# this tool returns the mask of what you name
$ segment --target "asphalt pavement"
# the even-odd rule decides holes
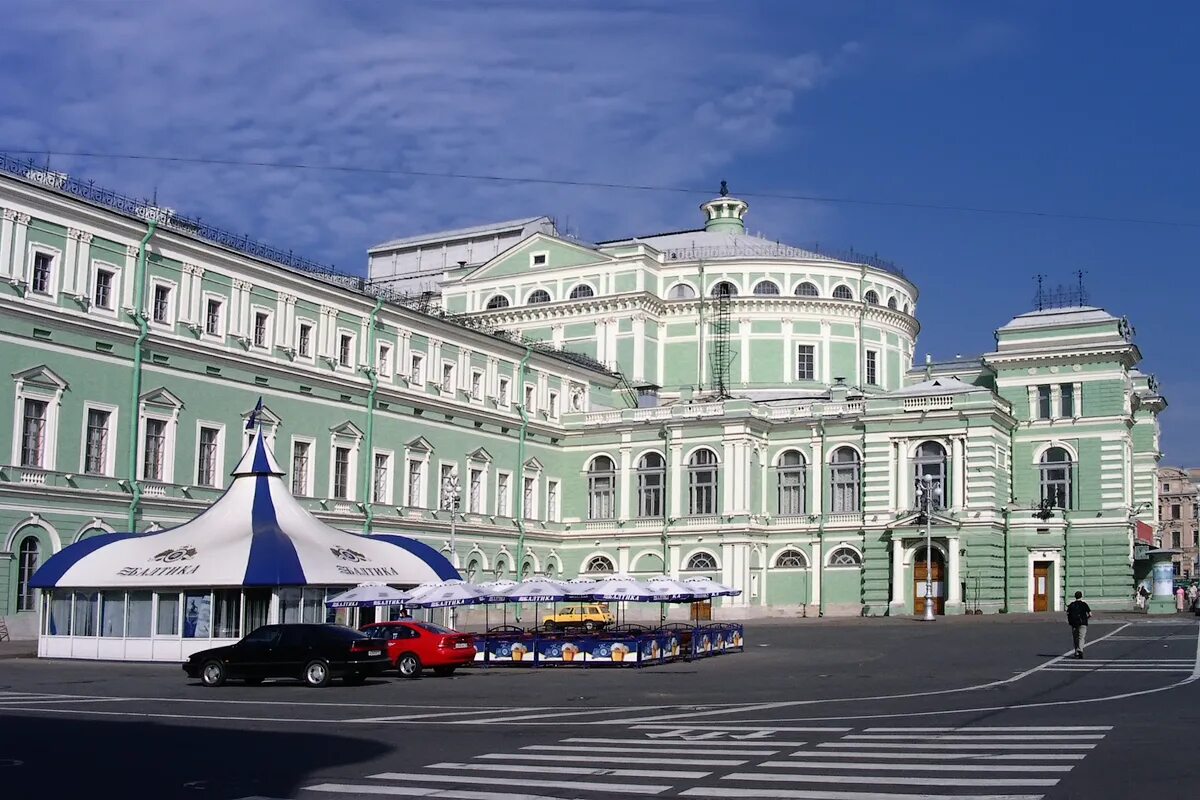
[[[1197,724],[1200,630],[1192,617],[1109,619],[1093,625],[1085,659],[1068,658],[1070,631],[1058,617],[1015,623],[991,616],[956,622],[824,625],[748,624],[745,653],[648,668],[470,668],[448,678],[388,679],[315,690],[288,681],[207,689],[186,678],[177,665],[52,661],[18,658],[0,662],[0,784],[14,796],[113,796],[208,799],[418,797],[494,800],[636,797],[1026,800],[1037,798],[1140,798],[1190,785],[1196,774],[1189,744]]]

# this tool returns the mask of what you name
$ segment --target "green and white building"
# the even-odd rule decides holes
[[[976,358],[911,367],[918,333],[916,285],[893,267],[861,255],[814,252],[746,234],[747,203],[724,194],[703,205],[704,229],[590,244],[558,234],[550,218],[533,218],[388,242],[369,250],[369,279],[338,274],[176,214],[6,159],[0,171],[0,364],[11,385],[0,401],[0,513],[0,613],[14,632],[32,635],[37,604],[27,578],[50,553],[99,531],[158,529],[191,519],[219,494],[243,446],[243,420],[262,396],[270,440],[296,495],[319,517],[343,529],[410,534],[450,554],[467,578],[627,573],[710,576],[745,590],[716,610],[721,614],[910,614],[925,567],[925,522],[914,489],[923,474],[942,490],[932,516],[932,567],[944,613],[1055,610],[1078,588],[1095,607],[1127,607],[1133,600],[1135,523],[1156,524],[1157,414],[1165,407],[1123,319],[1091,307],[1055,308],[1018,315],[996,331],[996,350]],[[439,486],[453,474],[462,488],[454,535]]]

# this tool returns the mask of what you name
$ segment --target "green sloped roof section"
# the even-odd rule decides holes
[[[535,233],[477,268],[462,279],[462,283],[514,275],[521,275],[532,272],[544,273],[562,269],[594,264],[608,264],[616,259],[586,246],[541,233]],[[533,253],[545,253],[547,257],[544,265],[532,266],[531,257]]]

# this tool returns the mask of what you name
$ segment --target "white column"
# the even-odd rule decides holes
[[[891,542],[892,551],[891,556],[891,606],[898,609],[905,604],[905,574],[903,562],[903,540],[894,537]]]
[[[277,298],[274,328],[274,345],[284,347],[288,345],[288,335],[287,312],[288,306],[291,300],[291,295],[283,293],[277,293]]]
[[[822,566],[824,556],[822,550],[822,545],[819,539],[814,539],[812,546],[812,567],[811,571],[812,579],[811,583],[812,587],[811,591],[812,595],[811,603],[819,608],[821,602],[822,580]]]
[[[31,220],[30,214],[16,213],[11,265],[12,283],[20,284],[25,282],[26,241],[28,226]]]
[[[682,507],[685,488],[683,484],[684,474],[682,459],[682,446],[678,444],[671,444],[670,449],[671,474],[670,481],[670,516],[677,519],[683,516]]]
[[[93,233],[81,232],[79,238],[79,250],[77,254],[76,283],[76,296],[87,298],[90,294],[91,278],[91,244],[93,240]],[[0,252],[3,252],[1,246]]]
[[[821,321],[821,343],[819,357],[819,369],[820,379],[824,384],[832,384],[831,347],[831,327],[830,323],[826,321]]]
[[[962,509],[964,505],[966,476],[964,466],[963,438],[959,436],[954,436],[951,441],[952,449],[952,481],[953,509]]]
[[[738,359],[740,363],[740,376],[739,380],[744,384],[749,383],[751,376],[751,340],[750,335],[752,324],[751,320],[747,318],[739,319],[740,351]]]
[[[632,319],[633,342],[634,348],[632,377],[634,381],[645,381],[645,317],[639,314]],[[637,275],[641,275],[640,269]]]
[[[823,466],[822,441],[814,429],[812,436],[809,470],[809,481],[811,489],[811,505],[808,511],[812,514],[823,514],[822,496],[823,484]]]
[[[629,445],[622,445],[619,452],[620,470],[619,476],[618,509],[618,520],[630,520],[631,496],[633,492],[631,462],[631,451]]]
[[[554,347],[558,348],[562,348],[565,341],[564,324],[558,323],[551,326],[552,337],[551,341]]]
[[[192,307],[193,289],[192,280],[195,264],[183,263],[180,270],[176,297],[177,301],[177,307],[178,321],[185,324],[192,322],[194,318],[191,313]]]
[[[10,274],[13,261],[12,247],[14,223],[17,213],[14,209],[2,209],[0,216],[0,276],[6,277]]]
[[[665,568],[664,573],[677,580],[680,576],[680,571],[681,549],[680,545],[671,544],[668,549],[668,555],[670,562]]]
[[[78,238],[81,232],[77,229],[69,228],[67,234],[61,265],[61,274],[60,289],[63,294],[70,296],[76,295],[76,264],[78,253]]]
[[[722,444],[721,468],[717,474],[722,475],[721,486],[721,492],[722,498],[720,512],[724,514],[736,513],[737,507],[737,502],[735,498],[735,493],[737,478],[736,466],[737,462],[737,447],[733,441],[726,440]]]
[[[127,245],[121,280],[123,298],[122,307],[136,312],[140,310],[134,308],[135,296],[135,285],[137,278],[136,267],[138,248],[132,245]],[[232,296],[236,298],[236,287]]]
[[[948,553],[947,596],[947,604],[961,604],[962,600],[960,566],[960,538],[950,536],[947,540]]]
[[[609,318],[607,321],[607,337],[608,341],[607,350],[608,355],[605,364],[610,367],[616,367],[618,364],[618,342],[619,320],[615,318]]]
[[[897,503],[897,510],[902,511],[912,508],[910,497],[913,484],[910,474],[908,458],[908,441],[901,439],[896,442],[898,450],[897,455],[897,485],[896,489]]]

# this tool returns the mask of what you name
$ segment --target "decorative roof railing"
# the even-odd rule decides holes
[[[870,255],[856,251],[852,248],[840,249],[826,247],[817,242],[808,245],[796,246],[764,240],[761,244],[740,242],[729,244],[675,248],[665,251],[665,257],[667,261],[733,258],[786,258],[830,260],[865,265],[904,277],[904,272],[897,264],[875,255]]]
[[[364,277],[338,271],[335,266],[322,264],[294,253],[276,248],[243,235],[236,234],[203,221],[200,217],[188,217],[149,199],[135,199],[37,164],[31,159],[20,159],[0,152],[0,171],[97,205],[103,206],[124,215],[155,222],[160,226],[229,249],[247,256],[308,274],[359,293],[378,298],[411,311],[517,344],[581,367],[608,375],[616,374],[612,369],[586,355],[556,348],[547,342],[529,339],[513,331],[497,329],[480,320],[465,315],[449,314],[440,307],[440,296],[430,292],[412,294],[400,293],[382,286],[371,285]]]

